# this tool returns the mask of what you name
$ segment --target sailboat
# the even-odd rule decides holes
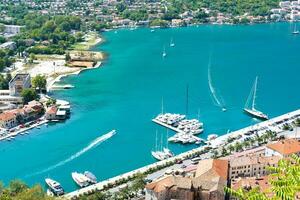
[[[167,133],[166,137],[167,137],[166,143],[166,147],[163,148],[163,151],[167,156],[172,157],[174,156],[173,152],[168,148],[168,130],[167,128]]]
[[[175,45],[174,41],[173,43],[173,38],[171,38],[170,47],[174,47]]]
[[[152,156],[156,159],[161,161],[162,160],[163,160],[169,157],[162,149],[162,136],[161,138],[161,142],[160,147],[158,147],[157,132],[156,130],[156,139],[155,150],[153,151],[151,151]]]
[[[244,112],[250,115],[263,120],[267,120],[268,118],[268,116],[262,112],[256,109],[255,106],[255,102],[257,95],[256,97],[257,87],[258,77],[256,77],[254,84],[251,90],[246,103],[244,108]],[[251,100],[252,99],[251,107],[249,109],[249,104]]]
[[[165,46],[163,50],[162,56],[165,57],[167,56],[165,49]]]
[[[299,34],[299,30],[297,28],[297,24],[295,24],[294,29],[295,30],[291,33],[294,34]]]

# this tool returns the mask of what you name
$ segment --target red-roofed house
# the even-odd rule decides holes
[[[47,109],[45,114],[45,118],[48,120],[52,120],[56,119],[56,115],[57,111],[58,110],[56,106],[52,106],[48,108]]]
[[[295,154],[300,155],[300,140],[292,138],[293,139],[287,139],[272,143],[267,145],[266,148],[266,156],[271,156],[276,155],[284,158],[289,156],[290,155]]]
[[[7,129],[13,128],[14,127],[18,125],[16,117],[16,115],[12,113],[8,112],[5,112],[0,114],[0,127]]]

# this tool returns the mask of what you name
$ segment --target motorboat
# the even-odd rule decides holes
[[[86,186],[90,185],[90,184],[89,180],[84,174],[76,172],[73,172],[71,175],[76,184],[81,187],[86,187]]]
[[[49,188],[52,193],[55,193],[53,194],[59,196],[64,194],[64,190],[59,182],[56,181],[52,179],[48,178],[46,178],[45,181]]]

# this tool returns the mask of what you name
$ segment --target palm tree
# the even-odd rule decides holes
[[[226,193],[239,199],[240,200],[280,200],[291,200],[296,199],[297,191],[299,194],[300,188],[300,156],[293,155],[289,158],[280,160],[277,167],[269,167],[268,169],[271,173],[271,187],[269,191],[273,193],[273,197],[268,197],[266,193],[261,192],[259,188],[254,188],[250,190],[247,190],[243,188],[236,190],[226,187],[224,189]]]
[[[241,150],[243,147],[241,143],[240,142],[236,142],[234,146],[235,147],[235,151],[237,151],[237,152]]]
[[[300,118],[297,118],[295,121],[296,126],[299,127],[300,127]]]
[[[234,147],[231,143],[228,147],[228,149],[230,152],[230,153],[234,151],[235,148]]]

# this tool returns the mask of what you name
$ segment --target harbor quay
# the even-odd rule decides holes
[[[185,160],[206,153],[211,149],[213,150],[219,148],[226,146],[228,144],[227,140],[230,138],[238,138],[234,141],[240,140],[246,137],[253,137],[257,134],[259,135],[264,133],[267,131],[272,131],[278,135],[283,132],[283,125],[291,122],[300,116],[300,109],[293,111],[257,124],[249,126],[245,128],[232,132],[226,134],[210,141],[208,144],[202,146],[169,158],[134,170],[114,177],[80,189],[74,191],[64,195],[65,198],[70,199],[76,199],[79,197],[86,195],[91,194],[97,191],[103,191],[112,186],[112,187],[117,186],[117,182],[121,180],[128,180],[134,177],[135,175],[147,173],[156,169],[167,167],[179,161]],[[248,132],[257,133],[249,136]]]

